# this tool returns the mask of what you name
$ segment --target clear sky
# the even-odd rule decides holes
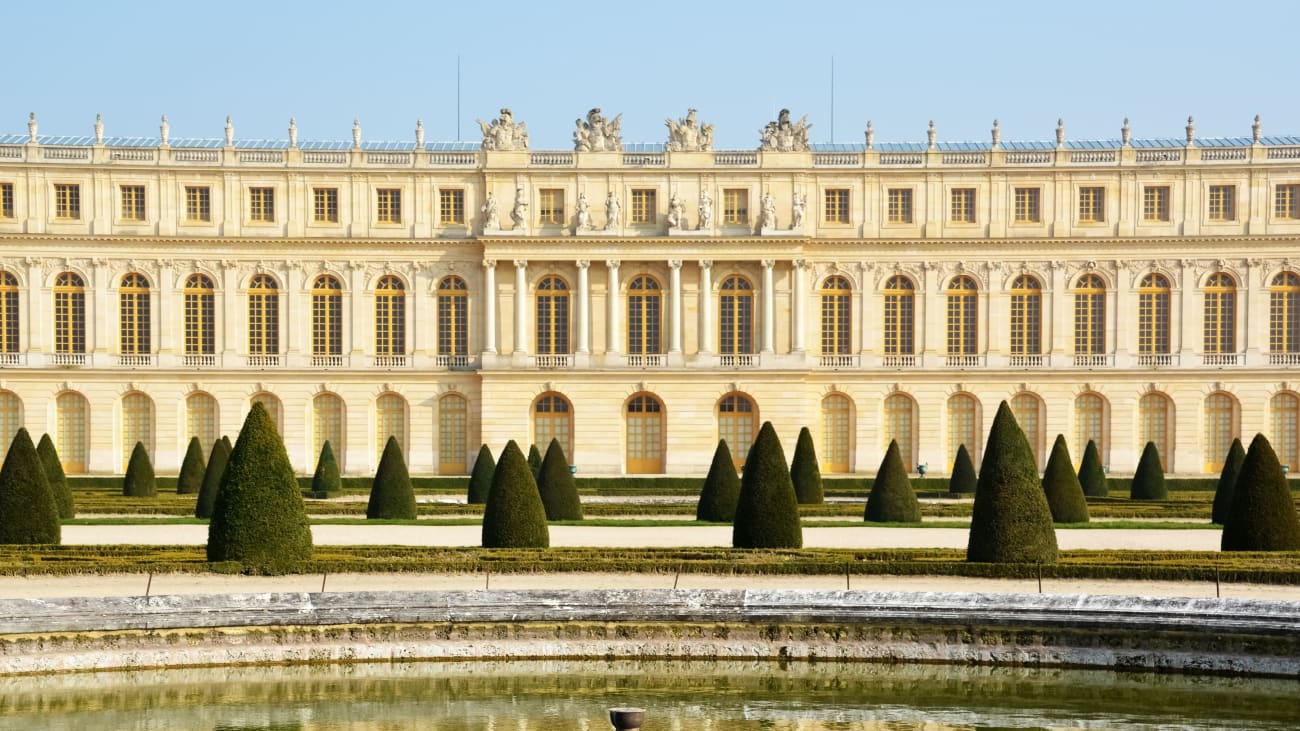
[[[609,116],[622,112],[625,142],[663,142],[666,118],[696,107],[702,120],[716,124],[718,148],[755,148],[759,129],[783,106],[813,123],[812,141],[832,141],[831,58],[835,64],[834,142],[861,142],[867,119],[872,119],[878,141],[923,141],[928,120],[935,119],[941,141],[987,140],[992,119],[1000,118],[1004,139],[1051,139],[1059,116],[1072,139],[1115,137],[1126,115],[1136,137],[1181,137],[1187,116],[1194,113],[1200,136],[1249,135],[1253,115],[1263,114],[1265,134],[1300,134],[1296,47],[1300,40],[1300,0],[1244,3],[1092,0],[1088,2],[822,2],[814,0],[646,3],[479,0],[297,3],[278,0],[208,0],[201,2],[7,0],[2,13],[8,70],[0,94],[0,132],[25,132],[27,112],[37,112],[43,134],[91,134],[95,113],[104,114],[107,135],[158,135],[159,115],[168,114],[172,136],[220,137],[228,113],[240,138],[284,138],[289,117],[296,116],[301,139],[350,139],[352,119],[359,116],[366,140],[412,140],[416,118],[423,118],[429,142],[457,139],[457,57],[460,61],[460,138],[479,140],[475,118],[491,119],[503,105],[529,126],[533,149],[570,149],[573,120],[597,105]]]

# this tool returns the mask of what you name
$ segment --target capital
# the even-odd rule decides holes
[[[616,269],[620,267],[621,261],[616,259],[605,260],[606,266],[610,269]]]
[[[706,270],[711,268],[713,264],[713,260],[700,260],[698,263],[701,269],[706,269]]]
[[[770,259],[766,259],[761,261],[762,267],[767,270],[771,270],[775,264],[775,260]]]
[[[792,261],[793,266],[797,269],[802,270],[806,265],[806,260],[801,259],[797,259]]]
[[[495,268],[497,264],[497,261],[493,259],[484,259],[481,263],[482,267],[486,269]]]
[[[587,270],[590,265],[590,260],[577,260],[576,264],[579,270]]]
[[[527,267],[528,261],[523,259],[517,259],[513,261],[514,265],[517,269],[523,269]]]
[[[675,271],[679,270],[682,265],[682,260],[670,260],[666,263],[668,263],[669,268]]]

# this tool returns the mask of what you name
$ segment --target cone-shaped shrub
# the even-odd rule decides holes
[[[1222,551],[1300,551],[1300,523],[1283,469],[1269,441],[1261,434],[1256,434],[1242,464],[1233,491],[1231,504],[1223,528],[1221,546]]]
[[[1055,563],[1058,559],[1058,548],[1050,510],[1041,485],[1034,456],[1024,435],[1006,401],[1002,401],[992,424],[979,473],[968,544],[967,560],[973,562]]]
[[[972,494],[976,491],[977,483],[977,477],[971,457],[964,444],[958,447],[949,484],[949,492],[956,494]]]
[[[1054,444],[1042,478],[1042,484],[1054,523],[1085,523],[1089,521],[1088,507],[1077,475],[1074,471],[1065,436],[1058,434]]]
[[[1106,497],[1108,493],[1108,485],[1106,473],[1101,461],[1098,449],[1094,441],[1088,440],[1077,477],[1085,496],[1090,497]]]
[[[778,437],[770,422],[764,422],[745,462],[733,527],[733,546],[739,548],[802,548],[802,536],[797,501],[784,453]]]
[[[26,429],[20,427],[11,443],[0,471],[0,544],[58,544],[62,538],[58,507],[45,475],[39,455]]]
[[[732,522],[735,518],[741,485],[732,456],[725,440],[719,439],[710,468],[703,484],[697,508],[697,521]]]
[[[211,518],[222,479],[231,451],[229,440],[224,437],[215,442],[208,458],[203,480],[196,504],[195,517],[202,519]]]
[[[506,445],[497,463],[484,512],[482,527],[482,546],[489,548],[545,548],[549,546],[549,534],[544,507],[529,465],[515,442],[511,440]]]
[[[876,474],[864,511],[864,520],[870,522],[899,522],[914,523],[922,521],[919,503],[911,486],[906,467],[903,464],[896,440],[891,440],[890,444]]]
[[[535,480],[539,478],[542,461],[542,456],[536,444],[531,444],[527,458],[527,462]]]
[[[1153,442],[1148,441],[1145,446],[1130,487],[1130,499],[1137,500],[1167,500],[1167,492],[1164,479],[1164,475],[1158,451]]]
[[[137,442],[134,447],[130,456],[127,469],[123,481],[123,495],[131,497],[154,497],[156,493],[156,482],[153,468],[147,451],[141,442]]]
[[[75,509],[72,495],[55,446],[48,434],[43,434],[37,446],[37,451],[48,483],[57,505],[60,519],[66,519],[74,517]]]
[[[227,452],[233,452],[233,444],[229,439],[228,435],[223,435],[222,440],[226,446]]]
[[[790,471],[798,504],[822,504],[824,500],[822,480],[814,445],[809,428],[802,427],[798,437]]]
[[[1225,524],[1232,504],[1232,497],[1241,467],[1244,461],[1246,454],[1240,440],[1234,438],[1228,453],[1216,487],[1212,510],[1212,522],[1221,525]]]
[[[547,520],[581,520],[583,516],[581,504],[572,474],[569,469],[568,461],[558,440],[553,438],[549,445],[539,471],[538,488],[545,512]]]
[[[485,504],[490,491],[495,465],[495,461],[491,452],[487,445],[483,444],[474,463],[469,481],[467,500],[467,504]]]
[[[182,464],[177,483],[177,494],[189,494],[198,493],[201,489],[206,467],[202,453],[200,442],[197,437],[192,437],[190,441]]]
[[[401,448],[394,436],[390,435],[384,449],[372,484],[367,511],[367,519],[392,519],[415,520],[417,513],[416,502],[412,485]]]
[[[323,443],[312,482],[312,491],[314,495],[320,495],[331,497],[342,493],[342,485],[337,463],[329,439]]]
[[[209,527],[207,557],[210,562],[238,562],[247,573],[269,574],[291,573],[312,557],[312,539],[301,493],[282,440],[263,405],[256,402],[247,416],[225,468]]]

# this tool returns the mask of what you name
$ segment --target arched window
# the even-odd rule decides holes
[[[1275,395],[1271,400],[1270,406],[1271,416],[1271,429],[1270,438],[1280,462],[1292,472],[1300,468],[1300,413],[1300,397],[1291,392],[1283,392]]]
[[[919,462],[915,447],[914,430],[916,422],[915,403],[909,396],[896,392],[884,400],[884,421],[882,433],[882,451],[887,449],[891,440],[896,441],[906,470],[911,473]]]
[[[195,273],[186,278],[183,291],[184,329],[184,355],[213,355],[215,351],[215,289],[212,281],[207,275]]]
[[[978,404],[975,398],[969,394],[959,393],[949,398],[947,406],[948,428],[948,463],[950,472],[954,464],[959,447],[965,445],[973,463],[978,465],[980,458],[979,442],[980,434],[978,419]]]
[[[831,276],[824,281],[821,290],[821,354],[826,355],[845,355],[850,354],[852,325],[851,310],[851,287],[847,279],[841,276]]]
[[[1221,472],[1233,440],[1240,437],[1239,414],[1235,398],[1225,392],[1217,392],[1209,395],[1205,400],[1204,445],[1204,472]]]
[[[195,393],[186,398],[186,418],[187,432],[186,441],[197,436],[205,458],[209,455],[211,448],[218,437],[218,412],[216,399],[206,393]]]
[[[890,278],[885,285],[884,308],[884,354],[889,355],[911,355],[915,354],[914,339],[914,285],[909,278],[899,275]]]
[[[280,399],[271,393],[261,392],[254,395],[250,398],[250,409],[253,404],[261,403],[276,427],[278,433],[283,434],[284,430],[283,425],[283,409]],[[318,452],[317,455],[313,455],[313,460],[318,456]]]
[[[633,474],[659,474],[664,472],[664,446],[666,433],[662,403],[653,395],[642,393],[634,396],[627,402],[626,413],[627,445],[627,472]]]
[[[85,289],[84,282],[80,276],[71,272],[62,272],[55,278],[54,293],[54,308],[55,354],[85,354]],[[84,461],[81,468],[84,470]]]
[[[56,398],[56,448],[61,460],[62,467],[66,474],[84,474],[87,468],[88,458],[88,441],[89,407],[86,399],[77,392],[64,392]]]
[[[1081,461],[1089,441],[1094,442],[1100,459],[1103,465],[1108,464],[1108,457],[1106,405],[1102,397],[1094,393],[1085,393],[1078,396],[1075,401],[1075,437],[1072,455],[1076,461]]]
[[[830,473],[848,473],[851,468],[850,459],[853,449],[853,438],[852,405],[849,399],[841,394],[829,394],[821,402],[822,429],[821,454],[822,471]]]
[[[464,356],[468,354],[468,290],[465,280],[457,276],[449,276],[442,279],[439,283],[437,299],[438,309],[438,354],[450,356]]]
[[[977,351],[977,298],[978,290],[975,282],[970,276],[959,276],[952,279],[949,285],[947,295],[947,354],[952,355],[974,355]]]
[[[1164,355],[1170,353],[1170,311],[1171,291],[1170,282],[1164,275],[1157,273],[1148,273],[1140,281],[1138,291],[1138,347],[1140,355]]]
[[[1045,431],[1044,427],[1045,419],[1042,410],[1042,402],[1038,397],[1032,394],[1022,392],[1013,397],[1010,403],[1012,412],[1025,435],[1034,457],[1035,464],[1040,471],[1043,466],[1043,462]]]
[[[144,393],[134,392],[125,396],[122,401],[122,421],[121,425],[122,443],[121,465],[124,473],[129,465],[130,457],[136,443],[142,443],[152,462],[157,460],[154,448],[154,408],[152,400]]]
[[[375,405],[376,415],[376,455],[375,462],[377,466],[390,436],[395,437],[404,455],[409,455],[409,445],[407,441],[407,402],[402,396],[392,393],[386,393],[378,398]]]
[[[570,354],[569,337],[569,289],[566,282],[558,276],[550,275],[542,278],[537,287],[535,304],[536,318],[536,353],[541,355]],[[538,444],[539,449],[545,449],[547,443]],[[572,457],[566,450],[566,456]]]
[[[1288,271],[1280,273],[1273,278],[1270,289],[1270,352],[1278,354],[1300,354],[1300,274]]]
[[[1104,283],[1100,276],[1095,274],[1085,274],[1077,280],[1074,291],[1074,351],[1076,355],[1098,355],[1105,354],[1105,302],[1106,292]]]
[[[0,271],[0,353],[17,353],[19,349],[19,304],[20,300],[17,277],[9,271]]]
[[[124,355],[146,355],[151,352],[150,325],[151,318],[149,285],[144,276],[138,273],[128,273],[121,280],[119,289],[120,343],[120,353]]]
[[[628,288],[627,301],[627,331],[629,355],[648,355],[661,353],[660,329],[662,306],[661,287],[655,279],[647,275],[639,275],[633,279]]]
[[[439,416],[439,473],[445,475],[460,475],[467,473],[468,437],[468,401],[460,394],[448,393],[439,398],[438,404]]]
[[[1018,275],[1012,283],[1010,305],[1010,346],[1012,355],[1041,355],[1042,308],[1042,290],[1038,279],[1030,275]]]
[[[277,282],[269,275],[261,274],[253,277],[248,288],[248,355],[259,356],[273,356],[279,354],[279,331],[278,327],[279,315],[279,295]]]
[[[339,280],[331,275],[320,275],[313,282],[311,293],[311,310],[312,356],[338,356],[342,354],[342,286]]]
[[[22,424],[22,404],[17,395],[9,391],[0,391],[0,462],[2,462],[12,441]]]
[[[544,455],[552,439],[557,439],[570,463],[577,463],[573,451],[573,431],[572,406],[566,398],[556,393],[547,393],[540,396],[534,405],[534,443]]]
[[[1236,301],[1236,289],[1235,282],[1231,276],[1222,272],[1212,273],[1207,280],[1204,292],[1204,353],[1209,354],[1232,354],[1236,352],[1235,333]],[[1222,460],[1223,455],[1219,455],[1218,459]]]
[[[377,359],[387,359],[406,355],[406,315],[405,311],[406,297],[405,286],[401,279],[393,275],[387,275],[380,278],[376,284],[374,307],[374,337],[375,355]]]
[[[749,354],[753,353],[753,285],[744,277],[734,275],[726,278],[720,287],[719,314],[720,354],[726,355]],[[735,446],[729,442],[729,447],[734,453]]]
[[[1139,455],[1149,441],[1158,449],[1163,470],[1168,471],[1173,463],[1172,455],[1169,451],[1174,443],[1173,421],[1168,398],[1161,393],[1146,393],[1139,401],[1138,443],[1137,447]]]
[[[743,465],[757,433],[756,410],[752,401],[744,395],[731,394],[718,401],[718,414],[719,438],[727,442],[729,450],[738,469]]]
[[[313,398],[313,460],[317,459],[325,442],[329,441],[340,471],[343,471],[347,450],[344,441],[345,407],[341,398],[331,393],[322,393]]]

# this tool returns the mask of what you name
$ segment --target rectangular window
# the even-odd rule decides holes
[[[539,224],[564,224],[564,191],[560,189],[541,189],[539,193]]]
[[[209,187],[187,186],[185,190],[186,206],[186,220],[193,222],[211,222],[211,193]]]
[[[653,189],[636,189],[632,191],[631,212],[630,222],[634,224],[654,224],[657,217],[657,191]]]
[[[724,189],[723,194],[723,224],[745,224],[749,223],[748,204],[748,190],[742,189]]]
[[[402,223],[401,189],[392,188],[382,188],[377,190],[376,219],[378,223],[397,224]]]
[[[1170,220],[1170,186],[1146,186],[1143,190],[1143,220],[1150,222],[1166,222]]]
[[[1078,204],[1078,218],[1080,223],[1101,223],[1105,221],[1104,202],[1105,196],[1103,187],[1081,187],[1079,191]]]
[[[120,203],[120,218],[124,221],[145,221],[145,188],[141,185],[123,185],[119,187]]]
[[[461,189],[439,189],[439,222],[443,225],[465,224],[465,191]]]
[[[76,220],[81,218],[80,199],[80,186],[76,184],[55,184],[55,218],[63,220]]]
[[[832,223],[845,224],[849,223],[849,189],[829,189],[824,192],[824,219],[826,223]]]
[[[1040,203],[1041,189],[1036,187],[1016,187],[1014,191],[1014,223],[1041,223],[1041,207]]]
[[[887,223],[912,223],[913,219],[912,213],[913,191],[909,188],[890,188],[888,194]]]
[[[1236,220],[1235,207],[1235,186],[1229,185],[1210,185],[1209,190],[1209,221],[1232,221]]]
[[[313,222],[318,223],[339,223],[338,202],[338,188],[313,188]]]
[[[1300,184],[1283,184],[1276,186],[1275,195],[1275,204],[1274,217],[1280,219],[1300,219]],[[9,217],[12,217],[12,191],[9,196]]]
[[[972,188],[955,188],[950,191],[950,221],[954,223],[975,223],[975,204],[976,190]]]
[[[0,218],[15,218],[14,187],[12,183],[0,183]]]
[[[249,208],[248,217],[250,222],[258,222],[273,223],[275,219],[274,188],[268,187],[251,187],[249,191]]]

